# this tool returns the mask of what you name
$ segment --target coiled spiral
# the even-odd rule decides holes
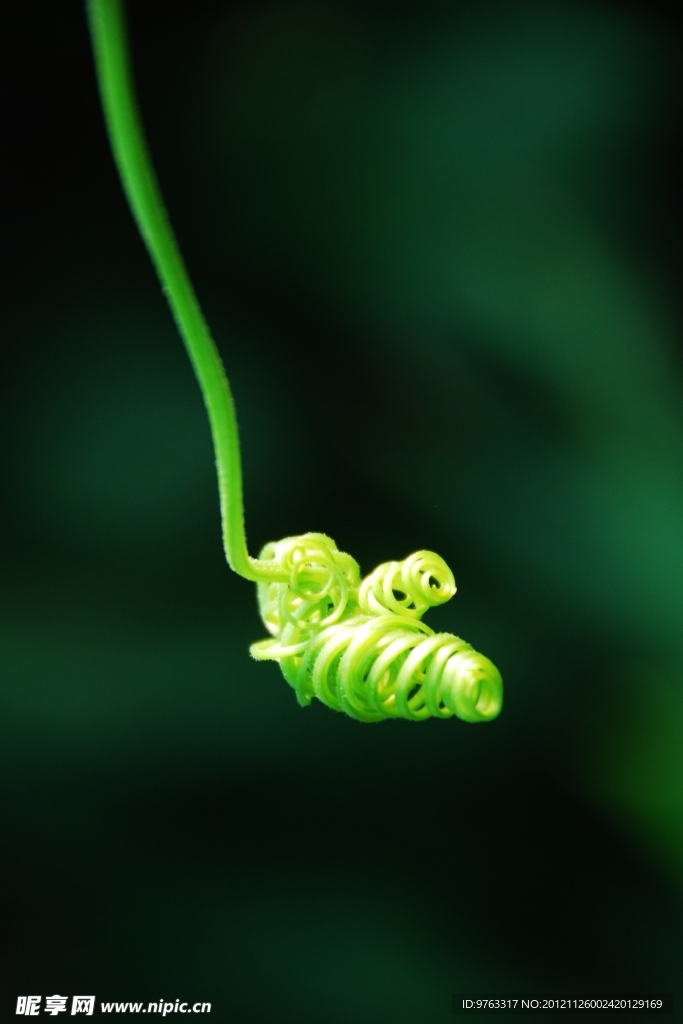
[[[456,591],[454,577],[443,559],[431,552],[420,551],[399,562],[383,563],[361,581],[359,566],[352,557],[338,550],[334,542],[323,534],[311,533],[268,544],[259,555],[263,563],[271,562],[278,579],[258,583],[258,599],[261,616],[272,637],[250,647],[255,660],[278,660],[285,678],[294,689],[300,705],[309,705],[314,696],[331,708],[368,722],[398,717],[418,721],[432,716],[442,718],[456,716],[472,723],[497,717],[502,707],[502,679],[494,665],[464,641],[448,633],[436,634],[420,620],[427,608],[449,601]]]
[[[403,561],[383,564],[361,582],[358,564],[325,535],[312,533],[267,545],[258,560],[249,555],[244,527],[239,439],[233,402],[221,360],[197,301],[168,219],[146,145],[132,81],[122,0],[89,0],[88,8],[98,80],[114,157],[132,210],[156,268],[196,374],[209,416],[216,455],[225,555],[230,566],[247,580],[257,580],[260,611],[271,638],[251,646],[253,656],[260,660],[277,660],[303,706],[315,696],[331,707],[365,722],[397,717],[419,720],[431,716],[447,718],[454,714],[470,722],[490,719],[500,713],[503,683],[495,666],[463,641],[449,634],[436,634],[419,620],[428,607],[447,601],[455,592],[454,578],[443,560],[431,552],[419,551]]]

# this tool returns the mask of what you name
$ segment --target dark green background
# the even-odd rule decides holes
[[[103,999],[211,1000],[215,1022],[445,1023],[454,991],[672,992],[683,1000],[683,361],[681,301],[680,27],[665,5],[585,2],[245,4],[133,2],[131,27],[141,103],[167,204],[234,388],[243,440],[247,526],[251,548],[294,532],[325,531],[364,569],[423,547],[439,551],[454,569],[460,593],[428,621],[463,636],[499,664],[507,690],[502,718],[481,727],[455,722],[359,724],[318,705],[302,711],[275,666],[251,663],[247,645],[263,636],[251,585],[230,574],[223,561],[209,431],[197,386],[117,183],[99,113],[82,10],[77,4],[18,5],[4,29],[0,580],[3,1011],[12,1020],[17,994],[92,993]]]

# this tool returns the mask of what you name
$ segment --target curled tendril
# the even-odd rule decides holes
[[[502,679],[494,665],[464,641],[448,633],[436,634],[420,620],[427,608],[449,601],[456,591],[454,577],[443,559],[431,552],[420,551],[399,562],[384,563],[361,581],[358,564],[325,535],[310,533],[266,545],[260,556],[263,565],[272,564],[274,579],[258,583],[258,599],[261,616],[272,637],[251,646],[254,659],[278,661],[300,704],[308,705],[315,696],[329,707],[362,721],[378,721],[388,718],[424,719],[457,717],[474,722],[496,718],[502,707]]]
[[[277,660],[303,706],[316,697],[329,706],[365,722],[397,717],[420,720],[431,716],[479,721],[495,718],[502,706],[502,681],[494,664],[452,634],[436,634],[419,620],[427,609],[451,599],[456,589],[452,573],[443,560],[432,552],[420,551],[399,562],[384,563],[362,581],[358,564],[324,534],[310,533],[266,545],[259,560],[249,556],[243,518],[241,465],[236,417],[226,374],[188,276],[164,207],[140,119],[131,72],[122,0],[87,0],[98,83],[113,154],[132,211],[159,276],[199,382],[209,417],[216,456],[225,553],[229,565],[244,578],[257,582],[259,606],[271,638],[252,645],[251,652],[257,660]]]
[[[361,610],[369,614],[379,614],[390,612],[409,617],[419,619],[429,607],[447,602],[455,593],[456,587],[452,572],[441,557],[429,551],[419,551],[400,562],[391,562],[382,564],[360,583],[359,602]]]

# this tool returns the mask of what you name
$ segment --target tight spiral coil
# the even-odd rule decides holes
[[[239,440],[233,402],[221,359],[196,298],[169,222],[148,151],[134,90],[121,0],[89,0],[88,10],[98,82],[113,154],[133,214],[157,271],[196,374],[206,404],[216,455],[225,553],[229,565],[246,579],[257,580],[260,611],[272,638],[251,646],[257,660],[277,660],[303,706],[315,696],[331,707],[365,722],[400,716],[411,720],[456,715],[471,722],[491,719],[499,713],[502,702],[502,680],[493,664],[456,636],[435,633],[419,620],[428,607],[446,602],[456,592],[453,576],[441,557],[421,550],[401,562],[384,563],[361,581],[358,564],[325,535],[312,533],[267,545],[258,561],[249,555],[244,528]]]
[[[454,577],[445,562],[435,553],[421,550],[398,562],[383,563],[361,581],[359,565],[324,534],[310,533],[266,545],[259,558],[272,564],[278,579],[257,584],[260,614],[272,638],[251,645],[254,659],[278,661],[301,706],[309,705],[314,696],[331,708],[367,722],[399,717],[417,721],[433,716],[443,718],[455,716],[470,722],[486,721],[498,716],[502,706],[502,680],[496,667],[464,641],[449,633],[435,633],[420,620],[426,609],[449,600],[456,592]]]

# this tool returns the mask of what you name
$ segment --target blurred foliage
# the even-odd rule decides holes
[[[360,725],[320,707],[301,710],[275,668],[249,662],[248,644],[263,635],[250,586],[228,573],[222,558],[209,432],[199,394],[119,191],[103,136],[81,12],[45,11],[40,29],[17,15],[16,40],[27,56],[10,74],[9,195],[2,387],[1,657],[6,1006],[21,992],[92,991],[111,999],[210,998],[216,1020],[445,1021],[453,991],[650,989],[683,994],[683,601],[683,390],[680,336],[680,190],[671,156],[680,117],[680,33],[658,7],[590,2],[454,5],[154,3],[130,6],[142,105],[169,208],[232,380],[241,424],[250,547],[296,532],[321,529],[361,561],[362,570],[422,547],[438,550],[453,567],[460,593],[427,621],[464,636],[502,668],[507,700],[500,721],[478,728],[458,723]]]

